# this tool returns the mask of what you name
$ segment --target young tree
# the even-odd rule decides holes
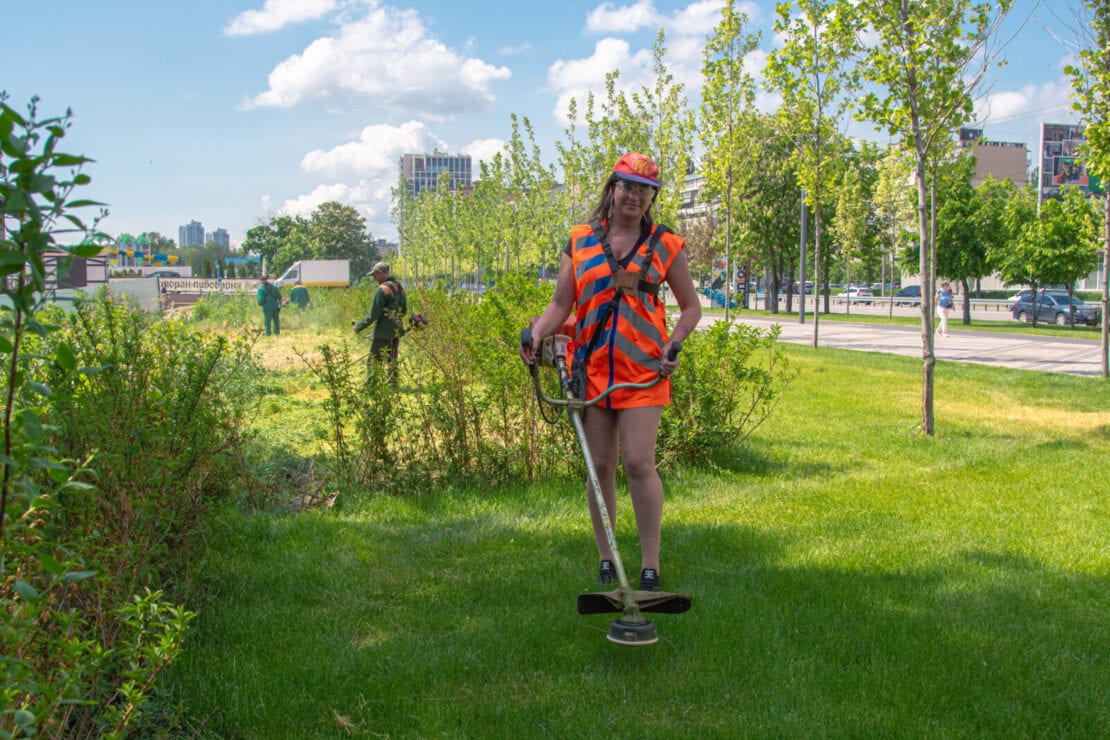
[[[879,163],[873,198],[873,204],[880,242],[886,257],[884,264],[890,264],[890,279],[894,277],[896,260],[912,235],[911,228],[914,222],[914,202],[912,196],[912,169],[906,157],[897,147],[890,147]],[[888,316],[892,316],[894,304],[892,300],[888,306]],[[884,283],[888,278],[884,266],[883,275]]]
[[[582,220],[593,205],[601,185],[609,175],[614,164],[627,151],[639,151],[651,157],[659,165],[664,184],[656,200],[657,221],[674,225],[680,204],[682,184],[691,160],[693,119],[687,107],[683,84],[675,82],[665,65],[666,48],[664,34],[660,31],[652,48],[654,80],[650,87],[644,86],[630,94],[619,88],[620,70],[613,70],[606,75],[604,99],[599,102],[592,92],[586,97],[584,117],[586,141],[580,140],[577,121],[578,101],[571,99],[568,112],[569,126],[564,132],[566,141],[557,143],[567,200],[563,202],[571,211],[571,222]]]
[[[1110,182],[1110,5],[1104,0],[1085,0],[1085,13],[1075,13],[1083,22],[1077,24],[1086,41],[1078,52],[1079,64],[1068,66],[1065,71],[1071,77],[1074,89],[1073,106],[1081,115],[1081,121],[1085,126],[1086,142],[1082,149],[1088,172],[1100,179],[1104,184]],[[1110,378],[1110,278],[1110,190],[1106,190],[1103,200],[1104,222],[1102,232],[1102,283],[1101,374],[1103,378]]]
[[[1091,203],[1076,187],[1062,188],[1060,200],[1048,199],[1042,203],[1039,215],[1024,225],[1013,246],[1033,296],[1037,296],[1040,287],[1065,284],[1070,299],[1073,294],[1074,282],[1094,268],[1098,258],[1097,229],[1098,217]],[[1037,312],[1033,310],[1033,325],[1037,324]],[[1074,328],[1074,316],[1068,320]]]
[[[734,213],[738,225],[735,230],[739,254],[753,259],[765,277],[765,305],[774,313],[778,312],[779,289],[792,279],[797,266],[800,237],[800,219],[801,193],[792,163],[795,148],[794,141],[778,116],[751,111],[742,118],[738,174]]]
[[[1015,189],[1009,181],[998,181],[988,176],[978,188],[972,186],[971,180],[974,170],[974,156],[960,156],[943,169],[944,178],[940,179],[936,234],[937,273],[960,282],[963,289],[963,324],[971,324],[970,307],[971,283],[992,272],[987,260],[988,251],[1004,248],[1007,234],[1001,223],[1002,210]]]
[[[922,332],[923,360],[922,434],[934,435],[933,399],[935,360],[933,341],[933,296],[935,281],[935,264],[930,219],[927,169],[952,147],[950,131],[967,121],[972,111],[972,94],[995,59],[989,47],[998,24],[1008,11],[1013,0],[999,0],[995,3],[966,0],[873,0],[858,5],[869,42],[860,71],[863,77],[880,88],[864,97],[862,117],[887,131],[900,146],[914,155],[917,195],[919,270],[922,281]]]
[[[852,261],[861,256],[868,233],[869,203],[865,196],[859,171],[854,167],[848,167],[845,171],[839,187],[836,211],[830,224],[830,233],[836,240],[845,263],[846,282],[850,283]],[[850,314],[851,301],[847,305],[847,310]]]
[[[703,53],[703,98],[699,131],[705,151],[701,169],[707,183],[701,195],[711,202],[716,201],[724,213],[723,226],[727,287],[732,285],[732,248],[734,200],[741,190],[746,197],[745,174],[740,171],[747,165],[758,164],[743,156],[745,131],[743,122],[752,113],[756,89],[754,78],[744,68],[744,58],[758,47],[759,35],[744,32],[747,16],[737,10],[735,0],[726,0],[721,15],[721,20],[709,38]],[[729,291],[726,286],[725,321],[730,317]]]
[[[815,282],[828,284],[827,271],[822,277],[822,208],[830,177],[830,162],[835,156],[832,149],[840,118],[850,103],[850,93],[854,87],[854,74],[849,64],[857,53],[855,5],[845,0],[798,0],[779,4],[775,32],[784,37],[784,45],[772,54],[767,67],[767,76],[771,88],[782,95],[783,102],[780,113],[792,127],[797,144],[795,168],[814,219],[814,246]],[[814,347],[818,347],[819,329],[818,300],[814,300]]]

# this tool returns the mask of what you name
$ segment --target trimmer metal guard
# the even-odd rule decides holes
[[[633,594],[634,601],[641,612],[650,612],[676,614],[688,611],[692,603],[691,597],[686,594],[637,590]],[[580,594],[577,598],[577,610],[580,615],[615,612],[620,613],[625,611],[620,589],[607,592],[592,592]]]

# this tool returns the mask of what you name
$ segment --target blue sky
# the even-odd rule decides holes
[[[110,235],[155,231],[176,239],[178,226],[199,219],[208,231],[223,226],[237,245],[248,229],[279,213],[309,214],[318,203],[335,199],[358,208],[374,237],[396,238],[388,203],[401,154],[439,149],[488,159],[509,136],[511,113],[532,121],[544,156],[554,159],[568,98],[601,89],[606,71],[618,67],[627,85],[638,89],[650,76],[651,46],[660,27],[667,32],[668,68],[685,85],[692,103],[700,99],[701,48],[719,16],[720,0],[623,0],[601,3],[578,0],[421,0],[395,3],[382,0],[34,0],[0,0],[4,45],[0,90],[8,90],[10,105],[22,110],[32,94],[41,97],[40,114],[57,115],[72,107],[76,119],[63,149],[95,158],[87,170],[94,182],[82,194],[107,203],[111,214],[101,225]],[[980,124],[991,139],[1024,142],[1035,151],[1040,121],[1073,122],[1063,68],[1069,52],[1049,31],[1058,23],[1037,0],[1017,0],[1007,25],[1007,66],[990,75],[987,95],[978,101]],[[775,3],[761,0],[740,4],[764,39],[751,64],[757,69],[774,43],[770,28]],[[775,98],[764,94],[759,104],[772,108]]]

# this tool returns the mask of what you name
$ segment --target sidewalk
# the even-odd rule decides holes
[[[999,334],[986,331],[962,331],[950,321],[950,336],[935,338],[935,353],[938,360],[974,363],[1002,367],[1099,377],[1101,373],[1099,340]],[[897,354],[920,358],[923,354],[921,330],[916,327],[821,321],[818,330],[818,346],[870,352]],[[805,324],[800,324],[796,314],[777,317],[753,316],[741,311],[730,316],[734,323],[742,323],[764,329],[777,322],[782,328],[780,341],[812,345],[814,332],[813,315],[807,316]],[[699,329],[718,321],[724,319],[720,316],[703,316]]]

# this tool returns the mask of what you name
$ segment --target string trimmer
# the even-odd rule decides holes
[[[691,601],[689,595],[654,591],[633,591],[627,579],[585,434],[582,418],[585,409],[602,401],[615,390],[624,388],[643,389],[656,385],[662,377],[646,383],[624,383],[613,385],[595,398],[587,400],[579,398],[575,384],[567,370],[567,346],[570,341],[568,336],[557,334],[542,339],[539,356],[529,367],[537,400],[567,410],[575,429],[586,465],[590,486],[601,517],[620,588],[616,591],[580,594],[577,601],[579,614],[619,612],[623,615],[612,622],[607,637],[614,643],[631,646],[649,645],[657,642],[658,636],[654,624],[643,617],[643,612],[680,613],[690,609]],[[544,393],[540,383],[537,365],[555,368],[565,398],[555,398]],[[527,328],[521,331],[521,345],[530,347],[532,343],[531,330]],[[674,343],[668,359],[674,360],[681,348],[681,344]]]

